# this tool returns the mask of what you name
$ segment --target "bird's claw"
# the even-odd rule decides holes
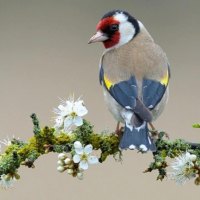
[[[156,129],[154,129],[150,130],[150,131],[152,139],[156,139],[154,140],[158,139],[159,133]],[[170,138],[168,133],[164,132],[164,136],[169,140]]]
[[[116,129],[114,133],[115,134],[119,137],[121,138],[123,134],[124,130],[124,127],[119,127],[121,128]]]

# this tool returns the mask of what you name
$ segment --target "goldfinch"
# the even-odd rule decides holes
[[[133,17],[128,12],[120,10],[115,10],[107,13],[103,16],[97,25],[96,29],[97,31],[95,35],[91,37],[88,43],[103,42],[105,49],[100,61],[100,72],[99,74],[100,82],[103,88],[106,104],[116,120],[124,124],[125,125],[123,134],[120,140],[119,148],[123,149],[137,149],[144,152],[149,151],[156,151],[156,147],[154,142],[150,135],[148,128],[148,124],[157,119],[162,112],[168,99],[168,87],[170,76],[169,62],[165,54],[159,45],[156,44],[147,30],[141,22]]]

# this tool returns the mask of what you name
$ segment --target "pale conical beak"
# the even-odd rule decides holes
[[[109,39],[108,36],[100,31],[97,31],[95,35],[92,36],[88,42],[88,44],[94,43],[97,42],[101,42],[105,41]]]

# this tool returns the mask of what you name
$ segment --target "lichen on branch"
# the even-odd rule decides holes
[[[43,127],[45,128],[38,130],[39,122],[35,114],[31,116],[33,120],[34,127],[33,129],[34,135],[26,142],[13,138],[6,147],[5,151],[0,155],[0,177],[3,175],[8,175],[12,178],[19,175],[17,173],[18,168],[22,165],[29,167],[34,167],[34,163],[41,155],[46,154],[50,152],[61,153],[69,153],[73,151],[73,145],[76,141],[80,141],[84,146],[91,144],[94,150],[100,150],[100,155],[98,159],[100,163],[106,160],[107,156],[112,155],[116,156],[117,154],[121,157],[121,152],[118,148],[119,140],[117,136],[113,134],[109,134],[101,133],[103,134],[98,134],[93,131],[93,126],[87,121],[83,119],[83,124],[75,129],[72,133],[68,134],[65,132],[61,132],[58,134],[55,128]],[[75,176],[77,174],[72,174]]]
[[[17,138],[7,139],[0,142],[4,146],[4,150],[0,155],[0,185],[4,188],[8,188],[12,186],[13,182],[20,178],[18,171],[21,165],[27,166],[29,168],[34,168],[34,162],[42,155],[47,154],[50,152],[58,153],[57,171],[62,172],[66,171],[70,175],[79,179],[83,179],[83,175],[90,165],[104,162],[108,156],[112,156],[117,160],[122,160],[122,152],[119,148],[120,137],[113,133],[96,133],[90,122],[82,118],[87,112],[82,100],[74,101],[75,100],[70,100],[59,106],[56,112],[58,116],[55,118],[55,127],[48,127],[40,128],[40,124],[36,114],[32,114],[31,116],[33,124],[33,136],[27,141],[23,141]],[[200,144],[187,142],[182,139],[177,139],[173,142],[166,138],[166,132],[157,132],[156,137],[154,137],[157,151],[153,153],[153,161],[145,171],[145,173],[157,170],[158,172],[157,180],[162,180],[168,176],[180,184],[184,184],[187,180],[194,179],[195,185],[200,185]],[[169,164],[168,157],[174,160],[171,165],[172,169],[171,173],[167,171]],[[199,123],[192,126],[200,129]],[[145,152],[139,151],[141,153]]]

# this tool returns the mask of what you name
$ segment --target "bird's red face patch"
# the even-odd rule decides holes
[[[115,20],[114,17],[108,17],[103,19],[97,24],[96,28],[97,32],[99,30],[103,30],[101,31],[105,30],[108,26],[115,24],[119,24],[119,21]]]
[[[96,29],[97,31],[101,31],[106,34],[109,38],[109,39],[103,42],[103,43],[105,47],[106,48],[110,48],[114,46],[119,43],[120,38],[120,34],[119,30],[112,32],[110,29],[111,26],[112,28],[112,25],[119,25],[119,21],[115,20],[114,17],[108,17],[103,19],[97,24]]]

